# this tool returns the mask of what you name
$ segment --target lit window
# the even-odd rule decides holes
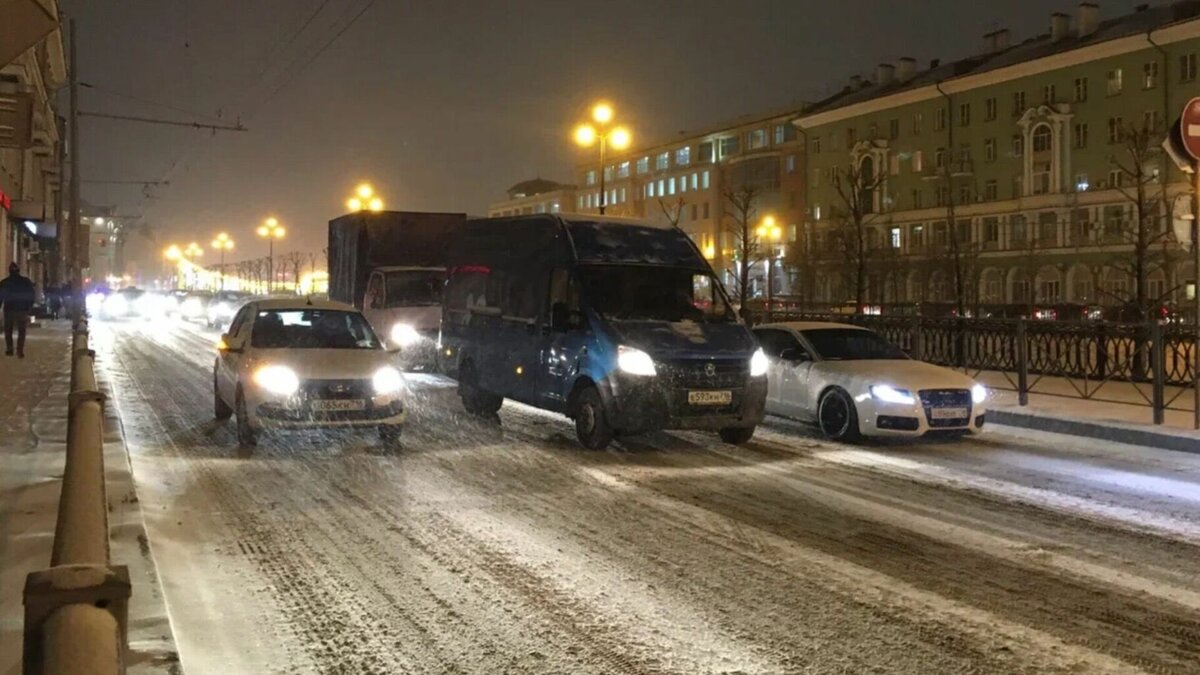
[[[685,166],[691,163],[691,150],[690,145],[682,148],[677,149],[675,155],[675,162],[677,166]]]
[[[647,184],[647,197],[656,197],[655,188],[655,183],[652,181]]]
[[[1143,68],[1143,89],[1151,89],[1157,86],[1159,71],[1159,66],[1158,62],[1146,62]]]
[[[813,218],[818,221],[821,220],[821,206],[818,204],[813,204]]]
[[[710,175],[708,170],[704,170],[702,174],[702,178],[701,183],[703,189],[707,190],[710,186]]]
[[[699,174],[694,172],[691,176],[691,190],[698,190],[698,182]]]
[[[1033,149],[1035,153],[1040,152],[1048,152],[1051,150],[1052,138],[1050,127],[1046,125],[1040,125],[1034,130],[1033,137]]]
[[[1108,71],[1107,78],[1107,95],[1112,96],[1120,94],[1123,89],[1123,70],[1120,68]]]
[[[790,174],[795,172],[795,155],[788,155],[785,160],[786,172]]]
[[[637,160],[636,169],[637,174],[644,174],[648,172],[649,168],[649,157],[643,157]]]
[[[658,179],[658,193],[659,197],[667,195],[665,190],[666,184],[664,179]]]
[[[618,170],[617,175],[621,178],[627,178],[630,174],[630,161],[624,161],[618,165]]]
[[[918,151],[913,152],[912,159],[912,168],[914,172],[923,172],[923,151]]]
[[[668,189],[668,195],[676,195],[676,177],[672,177],[667,181]]]
[[[590,170],[586,172],[585,185],[595,185],[597,178],[597,172],[594,170]]]
[[[897,227],[892,227],[890,230],[890,247],[893,249],[897,249],[901,248],[901,228]]]
[[[657,154],[655,166],[656,170],[664,170],[669,167],[670,155],[668,151]]]

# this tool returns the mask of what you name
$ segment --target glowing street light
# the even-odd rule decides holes
[[[355,190],[355,195],[347,200],[347,207],[352,212],[368,210],[372,212],[379,212],[383,210],[384,206],[382,199],[376,195],[372,186],[368,183],[360,183]]]
[[[211,243],[211,247],[219,251],[220,259],[220,264],[218,268],[219,282],[219,290],[224,290],[225,263],[224,262],[225,252],[234,248],[234,242],[225,231],[217,234]]]
[[[776,245],[782,237],[782,230],[772,215],[766,215],[756,229],[756,234],[759,240],[767,240],[769,247],[765,262],[767,269],[767,300],[766,313],[767,321],[771,321],[772,313],[773,275],[775,251]]]
[[[600,193],[599,214],[604,215],[607,203],[607,198],[605,186],[605,157],[608,146],[620,151],[630,147],[632,140],[631,132],[626,128],[621,126],[611,127],[615,114],[614,108],[608,102],[601,102],[594,105],[591,112],[593,123],[584,123],[577,126],[573,135],[575,143],[583,147],[590,147],[599,142],[600,170]]]
[[[274,284],[273,255],[273,244],[275,239],[282,239],[285,235],[285,229],[275,217],[270,217],[265,220],[263,224],[257,228],[256,232],[259,237],[267,239],[269,246],[268,271],[269,278],[268,285],[268,294],[272,292]]]

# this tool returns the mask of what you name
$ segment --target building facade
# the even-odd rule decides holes
[[[58,282],[58,224],[61,212],[60,190],[61,176],[62,125],[54,102],[56,89],[66,80],[66,65],[56,3],[51,0],[15,0],[0,4],[0,24],[5,26],[5,39],[0,46],[0,261],[16,261],[38,285]]]
[[[769,275],[776,294],[789,293],[790,283],[786,262],[795,252],[794,246],[805,214],[802,166],[803,144],[792,121],[797,113],[791,110],[768,116],[754,116],[702,132],[681,134],[678,139],[607,155],[603,169],[598,161],[577,166],[578,187],[572,211],[596,215],[600,204],[600,171],[604,170],[607,215],[633,217],[674,224],[688,233],[731,291],[737,286],[743,254],[750,261],[748,279],[751,297],[764,296]],[[756,230],[769,215],[778,225],[778,240],[759,240]],[[730,203],[727,194],[745,194],[750,193],[748,213],[741,214]],[[750,229],[750,247],[741,240],[743,225]],[[768,264],[776,267],[768,276]]]
[[[548,213],[570,212],[575,201],[576,186],[539,178],[519,182],[507,190],[508,199],[491,204],[488,209],[488,217],[494,217]]]
[[[968,307],[992,304],[1179,304],[1196,292],[1196,270],[1174,234],[1190,207],[1189,179],[1158,148],[1188,99],[1199,94],[1200,2],[1189,1],[1139,8],[1134,13],[1104,20],[1096,3],[1082,3],[1073,17],[1055,12],[1047,33],[1014,45],[1005,29],[987,34],[981,53],[958,61],[919,68],[911,58],[879,66],[873,79],[856,78],[839,93],[808,108],[793,121],[808,151],[804,154],[808,209],[803,220],[797,290],[815,303],[848,304],[860,299],[853,243],[861,232],[867,260],[863,299],[868,302],[946,302]],[[855,200],[863,207],[855,220]],[[853,176],[858,189],[847,190]]]

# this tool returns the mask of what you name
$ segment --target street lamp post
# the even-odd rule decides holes
[[[775,247],[781,237],[782,233],[773,216],[767,215],[762,221],[756,230],[756,235],[760,241],[768,241],[768,252],[766,257],[767,271],[766,318],[768,322],[772,320],[773,288],[773,269],[775,265]]]
[[[218,290],[224,290],[225,251],[234,249],[234,241],[224,232],[220,232],[211,243],[211,247],[219,251],[220,259],[220,263],[218,269],[218,275],[219,281],[218,286]]]
[[[188,259],[200,257],[204,254],[204,249],[195,242],[190,242],[182,252],[183,256]],[[194,266],[189,268],[189,280],[188,284],[189,290],[194,290],[195,273]]]
[[[270,294],[273,290],[274,285],[273,252],[273,244],[275,239],[281,239],[285,234],[285,229],[275,217],[270,217],[265,220],[263,224],[257,228],[256,232],[259,237],[267,239],[269,246],[268,269],[268,282],[267,293]]]
[[[372,186],[368,183],[363,182],[356,187],[354,196],[347,200],[347,207],[352,212],[368,211],[375,212],[379,212],[383,210],[384,206],[382,199],[376,194]]]
[[[622,126],[611,126],[615,114],[611,104],[601,102],[593,106],[591,113],[594,124],[588,123],[579,124],[574,133],[574,140],[579,146],[590,147],[598,143],[599,147],[600,174],[599,178],[600,188],[599,213],[604,216],[607,203],[605,172],[606,149],[610,146],[617,150],[624,150],[631,145],[631,135],[628,129]]]

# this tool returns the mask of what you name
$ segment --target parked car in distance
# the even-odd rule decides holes
[[[846,324],[821,322],[791,322],[756,326],[754,331],[768,359],[767,413],[816,423],[829,439],[853,441],[862,436],[920,436],[930,432],[977,433],[984,428],[987,390],[966,375],[944,367],[914,360],[874,331]]]
[[[377,429],[383,445],[397,445],[406,414],[404,377],[393,364],[394,354],[386,349],[363,315],[352,306],[335,302],[290,297],[286,299],[256,299],[244,304],[219,342],[213,373],[214,415],[220,421],[236,416],[237,439],[243,447],[254,446],[263,429],[315,429],[337,427]]]
[[[191,291],[180,301],[178,311],[178,316],[186,321],[195,322],[205,322],[207,319],[208,306],[213,294],[207,291]]]
[[[206,323],[209,328],[215,328],[223,330],[228,327],[240,306],[250,298],[249,294],[243,292],[226,290],[215,293],[208,303],[206,310]]]

